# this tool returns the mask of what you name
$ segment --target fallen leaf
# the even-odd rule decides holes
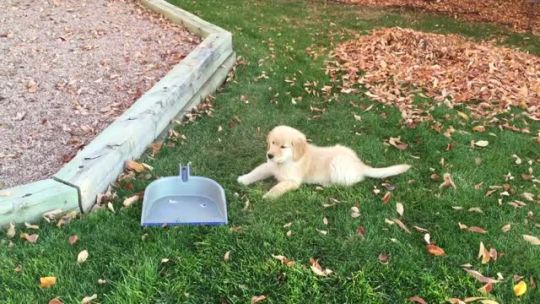
[[[474,142],[474,145],[480,147],[487,147],[489,144],[490,143],[486,140],[482,140]]]
[[[160,262],[161,264],[165,264],[169,262],[171,260],[168,258],[162,258]]]
[[[287,267],[292,267],[295,263],[294,261],[289,259],[286,257],[282,255],[272,255],[273,258],[278,260],[284,265],[289,266]]]
[[[515,296],[519,297],[526,293],[527,289],[527,285],[526,285],[525,281],[520,281],[519,283],[513,286],[513,289]]]
[[[327,218],[325,217],[323,217],[323,223],[324,225],[328,225],[328,223],[329,223]]]
[[[488,232],[488,231],[480,227],[474,226],[470,226],[472,227],[468,227],[467,229],[469,232],[480,233],[484,234]]]
[[[293,223],[291,222],[285,224],[284,223],[283,228],[287,228],[291,227]]]
[[[313,272],[317,275],[322,276],[327,276],[331,274],[332,272],[329,268],[323,270],[322,268],[316,259],[310,258],[310,267]]]
[[[483,133],[481,132],[485,132],[486,129],[485,126],[479,125],[472,128],[472,130],[476,132]]]
[[[491,292],[493,288],[493,284],[491,283],[486,283],[485,285],[478,289],[478,291],[484,294],[489,294]]]
[[[403,204],[398,202],[397,204],[396,202],[396,210],[398,214],[402,217],[404,212],[404,208]]]
[[[9,238],[13,238],[16,234],[16,229],[14,224],[12,223],[10,223],[6,233],[6,236]]]
[[[107,280],[103,279],[99,279],[98,278],[97,283],[101,285],[106,284],[107,284]]]
[[[93,294],[92,296],[87,296],[82,299],[81,304],[88,304],[92,302],[93,300],[97,299],[97,294]]]
[[[390,192],[386,192],[382,199],[382,201],[385,205],[386,204],[390,201],[392,197],[392,193]]]
[[[478,258],[482,258],[482,264],[486,264],[490,261],[491,257],[490,253],[485,247],[483,243],[484,242],[480,242],[479,252],[478,254]]]
[[[80,252],[77,257],[77,263],[80,264],[84,263],[87,259],[89,255],[87,250],[84,250]]]
[[[350,210],[351,212],[351,217],[354,218],[358,218],[360,216],[360,212],[358,207],[354,206],[353,207],[352,206]]]
[[[265,295],[261,295],[257,296],[253,296],[251,299],[251,304],[255,304],[263,301],[267,298]]]
[[[139,197],[138,195],[134,195],[132,196],[127,198],[123,201],[123,205],[125,208],[129,208],[132,205],[138,201],[139,201]]]
[[[411,232],[401,220],[397,219],[392,219],[392,221],[398,225],[401,229],[410,234]]]
[[[470,269],[463,269],[470,275],[482,283],[498,283],[499,281],[492,278],[487,277],[483,276],[480,272]]]
[[[363,239],[365,236],[365,228],[362,226],[358,226],[356,230],[357,235],[361,236]]]
[[[110,201],[108,204],[107,202],[107,207],[111,212],[115,213],[115,210],[113,205]]]
[[[24,239],[30,243],[36,243],[39,237],[39,235],[37,234],[33,234],[21,233],[20,235],[21,239]]]
[[[410,301],[416,303],[423,304],[427,304],[427,302],[422,298],[418,296],[413,296],[407,299]]]
[[[435,256],[441,256],[445,255],[445,251],[443,249],[439,247],[434,244],[429,244],[425,246],[427,247],[426,248],[429,253]]]
[[[533,245],[540,245],[540,239],[534,236],[530,235],[523,235],[523,239]]]
[[[53,276],[48,276],[50,277],[42,277],[40,278],[40,282],[39,286],[42,288],[49,288],[56,284],[57,278]]]
[[[290,229],[289,231],[287,231],[286,235],[287,237],[291,237],[293,233],[292,232]]]
[[[476,207],[471,207],[473,208],[469,208],[468,211],[471,212],[483,213],[484,212],[480,209],[482,208]]]
[[[384,265],[387,265],[389,263],[389,259],[390,259],[388,255],[384,253],[380,253],[378,257],[379,262]]]
[[[68,241],[70,245],[74,245],[78,240],[78,236],[76,235],[71,235],[68,240]]]
[[[388,143],[399,150],[403,150],[407,149],[408,145],[408,144],[401,142],[401,140],[399,136],[397,137],[390,137],[388,141]]]
[[[449,188],[451,187],[455,189],[457,188],[454,182],[452,177],[449,173],[445,173],[443,176],[443,180],[444,180],[439,187],[440,188]]]
[[[424,234],[424,240],[427,244],[427,245],[431,244],[430,238],[430,234],[429,233],[425,233],[427,234]]]
[[[64,302],[63,302],[57,297],[52,299],[47,303],[50,304],[64,304]]]
[[[323,235],[327,235],[328,233],[328,231],[324,230],[316,229],[319,233]]]
[[[459,222],[458,221],[458,225],[461,230],[469,228],[468,227],[468,226]]]
[[[426,229],[418,226],[413,226],[417,231],[422,232],[430,232]]]
[[[152,143],[151,148],[151,153],[152,157],[155,157],[160,151],[163,145],[163,142],[159,141],[161,142],[158,142]]]
[[[145,171],[146,169],[146,167],[142,164],[138,162],[132,160],[128,160],[127,162],[126,160],[126,168],[132,171],[134,171],[138,173],[141,173]]]
[[[31,229],[38,230],[39,228],[39,226],[38,225],[34,225],[26,222],[24,224],[26,228]]]
[[[230,255],[231,251],[227,251],[224,255],[223,259],[226,263],[227,262],[230,260]]]

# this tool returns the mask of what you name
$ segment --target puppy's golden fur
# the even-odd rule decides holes
[[[411,167],[405,164],[391,166],[384,168],[373,168],[363,163],[352,149],[339,145],[328,147],[319,147],[308,143],[305,135],[293,128],[286,126],[277,126],[268,134],[267,141],[268,146],[267,153],[267,162],[263,163],[247,174],[238,177],[238,182],[242,184],[247,185],[273,176],[279,182],[265,194],[264,198],[274,199],[289,191],[297,189],[302,183],[319,184],[323,186],[334,185],[342,185],[349,186],[361,181],[366,177],[377,178],[383,178],[403,173]]]

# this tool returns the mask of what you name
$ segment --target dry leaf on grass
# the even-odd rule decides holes
[[[289,266],[287,267],[292,267],[295,263],[294,261],[289,259],[286,257],[282,255],[272,255],[273,258],[278,260],[284,265]]]
[[[123,206],[126,208],[128,208],[135,203],[139,201],[139,196],[137,195],[133,195],[133,196],[126,198],[123,202]]]
[[[257,296],[253,296],[251,299],[251,304],[255,304],[263,301],[267,298],[265,295],[261,295]]]
[[[382,264],[384,265],[388,265],[390,259],[389,255],[388,255],[384,253],[380,253],[378,257],[378,261]]]
[[[30,243],[36,243],[39,237],[39,235],[37,234],[33,234],[21,233],[20,236],[20,238],[25,240],[29,242]]]
[[[132,171],[139,173],[145,172],[146,168],[143,164],[132,160],[128,160],[127,162],[126,160],[126,168]]]
[[[80,251],[77,257],[77,263],[80,264],[84,263],[87,259],[89,255],[88,251],[86,250]]]
[[[78,236],[76,235],[71,235],[68,240],[68,241],[70,245],[74,245],[78,240]]]
[[[332,270],[328,269],[329,268],[323,269],[319,264],[317,259],[310,258],[310,262],[309,260],[311,270],[317,275],[320,276],[327,276],[331,274],[332,274]]]
[[[524,281],[520,281],[519,283],[513,286],[513,289],[515,296],[519,297],[526,293],[527,289],[527,286],[525,282]]]
[[[40,282],[39,286],[42,288],[49,288],[55,285],[57,280],[56,277],[52,276],[48,276],[50,277],[42,277],[40,278]]]
[[[350,210],[351,212],[351,217],[354,218],[358,218],[360,216],[360,212],[358,207],[354,206],[353,207],[352,206]]]
[[[467,228],[467,231],[471,232],[484,234],[488,232],[488,231],[483,228],[475,226],[472,226]]]
[[[475,141],[474,144],[475,146],[480,147],[487,147],[489,144],[490,143],[486,140],[478,140],[480,141]]]
[[[356,234],[363,238],[365,238],[365,228],[362,226],[358,226],[356,230]]]
[[[440,188],[449,188],[451,187],[455,189],[457,188],[454,182],[452,177],[449,173],[445,173],[443,176],[443,180],[444,180],[439,187]]]
[[[36,230],[40,229],[39,228],[39,226],[34,224],[32,224],[25,222],[24,224],[26,228]]]
[[[523,239],[533,245],[540,245],[540,239],[534,236],[530,235],[523,235]]]
[[[401,140],[399,136],[397,137],[391,137],[388,139],[388,143],[399,150],[403,150],[407,149],[408,145],[408,144],[401,142]]]
[[[478,291],[482,293],[483,294],[487,294],[491,292],[493,288],[493,284],[491,283],[486,283],[485,285],[478,289]]]
[[[398,225],[401,229],[410,234],[411,234],[411,232],[401,220],[397,219],[392,219],[392,221]]]
[[[103,279],[98,279],[97,282],[98,284],[102,285],[107,283],[107,280]]]
[[[403,204],[398,202],[397,204],[396,202],[396,210],[398,214],[402,217],[404,212],[404,208]]]
[[[386,204],[390,201],[392,197],[392,193],[390,192],[386,192],[382,199],[382,201],[385,205]]]
[[[323,217],[323,223],[324,225],[328,225],[329,223],[327,218],[325,217]]]
[[[424,237],[424,241],[428,244],[427,245],[431,244],[430,235],[429,233],[425,233],[423,239]]]
[[[8,238],[12,238],[15,237],[16,233],[16,229],[14,224],[12,223],[10,223],[6,233],[6,235]]]
[[[151,153],[152,157],[155,157],[160,151],[163,145],[163,142],[159,141],[161,142],[156,142],[151,144]]]
[[[434,244],[429,244],[425,246],[427,247],[426,248],[429,253],[435,256],[441,256],[445,255],[445,251],[443,249],[439,247]]]
[[[489,277],[486,277],[479,272],[471,269],[463,269],[470,275],[482,283],[497,283],[500,281]]]
[[[97,299],[97,294],[93,294],[92,296],[88,296],[84,297],[81,301],[81,304],[88,304]]]
[[[231,251],[227,251],[224,255],[223,259],[226,263],[227,262],[230,260],[230,255]]]
[[[413,296],[407,299],[409,300],[409,301],[420,304],[427,304],[427,302],[422,298],[418,296]]]
[[[64,302],[62,301],[57,297],[52,299],[47,303],[50,304],[64,304]]]

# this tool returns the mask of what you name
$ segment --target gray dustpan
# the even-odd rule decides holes
[[[148,185],[145,191],[142,208],[141,221],[141,226],[185,225],[222,225],[227,224],[227,213],[225,193],[221,185],[211,179],[204,177],[190,175],[191,168],[188,164],[187,166],[180,166],[180,172],[179,176],[164,177],[157,180]]]

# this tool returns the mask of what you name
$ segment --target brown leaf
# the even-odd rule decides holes
[[[398,225],[401,229],[410,234],[411,234],[411,232],[401,220],[397,219],[392,219],[392,221]]]
[[[287,267],[292,267],[295,263],[294,261],[289,259],[286,257],[282,255],[272,255],[273,258],[278,260],[284,265],[289,266]]]
[[[443,176],[443,178],[444,182],[438,187],[441,188],[449,188],[451,187],[455,189],[457,188],[454,182],[452,177],[449,173],[445,173]]]
[[[434,244],[429,244],[425,246],[427,247],[426,248],[429,253],[435,256],[441,256],[445,255],[445,251],[443,249],[439,247]]]
[[[480,227],[474,226],[470,226],[472,227],[468,227],[467,229],[469,232],[480,233],[484,234],[488,232],[488,231]]]
[[[387,265],[389,262],[390,258],[387,254],[383,253],[380,253],[378,257],[379,262],[384,265]]]
[[[30,229],[39,230],[39,226],[38,225],[30,224],[26,222],[24,224],[26,228]]]
[[[160,151],[163,145],[163,142],[161,141],[157,142],[155,142],[151,144],[151,153],[152,157],[155,157]]]
[[[146,167],[142,164],[138,162],[132,160],[128,160],[127,162],[126,160],[126,168],[132,171],[134,171],[138,173],[141,173],[145,171],[146,169]]]
[[[493,287],[493,283],[486,283],[485,285],[478,289],[478,291],[482,293],[483,294],[488,294],[492,291]]]
[[[33,234],[21,233],[20,235],[21,239],[24,239],[30,243],[36,243],[39,237],[39,235],[37,234]]]
[[[477,271],[470,269],[463,269],[470,275],[482,283],[498,283],[499,281],[492,278],[486,277]]]
[[[392,193],[390,192],[386,192],[382,199],[382,201],[385,205],[386,204],[390,201],[392,197]]]
[[[267,298],[265,295],[261,295],[257,296],[253,296],[251,299],[251,304],[255,304],[263,301]]]
[[[317,259],[310,258],[310,267],[313,272],[317,275],[322,276],[327,276],[331,274],[332,272],[331,270],[327,268],[323,270],[319,263]]]
[[[416,296],[413,296],[407,299],[410,301],[416,303],[423,304],[427,304],[427,303],[424,299],[420,297],[415,295]]]
[[[478,258],[482,258],[482,264],[486,264],[490,261],[491,257],[490,253],[485,247],[483,243],[484,242],[480,242],[480,246],[478,256]]]
[[[52,299],[47,303],[50,304],[64,304],[64,302],[63,302],[57,297]]]
[[[357,235],[362,236],[360,237],[365,238],[365,228],[362,226],[358,226],[356,230]]]
[[[71,235],[68,240],[68,241],[70,245],[74,245],[78,240],[78,236],[76,235]]]
[[[390,137],[388,141],[388,143],[399,150],[403,150],[407,149],[408,145],[408,144],[401,142],[401,140],[399,136],[397,137]]]
[[[418,226],[413,226],[417,231],[422,232],[430,232],[426,229]]]

